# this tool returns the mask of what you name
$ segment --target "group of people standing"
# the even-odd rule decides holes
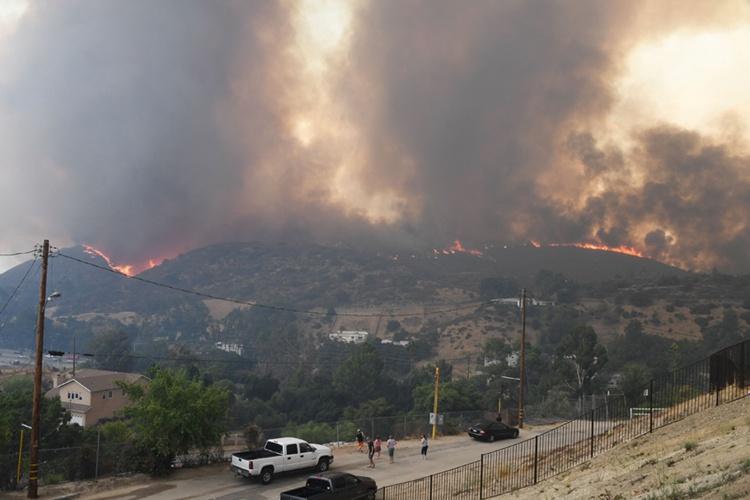
[[[357,429],[356,438],[358,450],[363,453],[365,440],[367,443],[367,447],[369,463],[368,468],[375,468],[374,459],[376,455],[379,460],[382,447],[382,442],[379,436],[376,436],[374,440],[370,437],[365,436],[361,429]],[[389,459],[389,463],[394,463],[394,459],[396,444],[396,440],[390,435],[386,443]],[[420,442],[421,446],[421,455],[422,459],[426,459],[429,445],[427,436],[422,433]]]
[[[380,437],[376,436],[374,440],[370,437],[366,437],[360,429],[357,429],[356,437],[357,443],[357,447],[360,452],[364,452],[364,443],[367,439],[367,446],[369,463],[368,468],[374,468],[375,466],[374,458],[376,454],[378,459],[380,458],[382,447],[382,442]],[[396,445],[396,441],[393,436],[389,436],[386,445],[389,457],[389,463],[394,463],[394,458]]]

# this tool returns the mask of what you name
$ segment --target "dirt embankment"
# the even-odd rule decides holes
[[[739,401],[710,409],[655,431],[650,435],[623,444],[589,462],[533,487],[518,491],[513,497],[533,499],[664,499],[701,498],[733,499],[750,498],[750,396]]]

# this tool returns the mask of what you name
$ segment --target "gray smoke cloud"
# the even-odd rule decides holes
[[[665,124],[643,124],[632,149],[600,141],[594,133],[613,105],[612,82],[622,68],[623,54],[639,40],[665,29],[724,22],[715,6],[701,3],[689,12],[665,2],[645,16],[639,2],[456,1],[372,1],[356,10],[347,55],[330,82],[337,100],[358,132],[361,164],[350,173],[373,195],[396,194],[399,217],[383,222],[332,199],[336,145],[315,145],[303,150],[289,132],[289,97],[305,84],[287,56],[294,34],[292,4],[269,2],[106,1],[90,2],[68,0],[34,5],[0,51],[0,174],[2,178],[0,245],[11,248],[50,236],[54,241],[95,244],[121,262],[141,262],[209,243],[233,240],[302,240],[418,246],[444,244],[454,239],[558,242],[595,241],[612,246],[632,245],[652,257],[688,267],[749,271],[746,257],[750,241],[748,159],[732,147]]]

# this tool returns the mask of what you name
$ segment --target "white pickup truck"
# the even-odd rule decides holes
[[[329,447],[316,444],[310,444],[300,439],[288,437],[267,440],[263,448],[233,454],[231,460],[231,469],[235,474],[250,478],[260,476],[261,483],[266,484],[271,482],[275,474],[285,472],[308,469],[314,469],[320,472],[326,471],[334,459],[332,451]]]

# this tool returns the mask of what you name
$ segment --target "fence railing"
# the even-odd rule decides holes
[[[572,468],[611,448],[708,408],[739,399],[747,395],[750,382],[750,341],[745,341],[721,350],[702,360],[652,380],[638,397],[612,399],[550,430],[516,444],[481,455],[477,461],[419,479],[382,487],[376,497],[382,500],[446,500],[450,499],[469,500],[490,498],[532,485]]]

